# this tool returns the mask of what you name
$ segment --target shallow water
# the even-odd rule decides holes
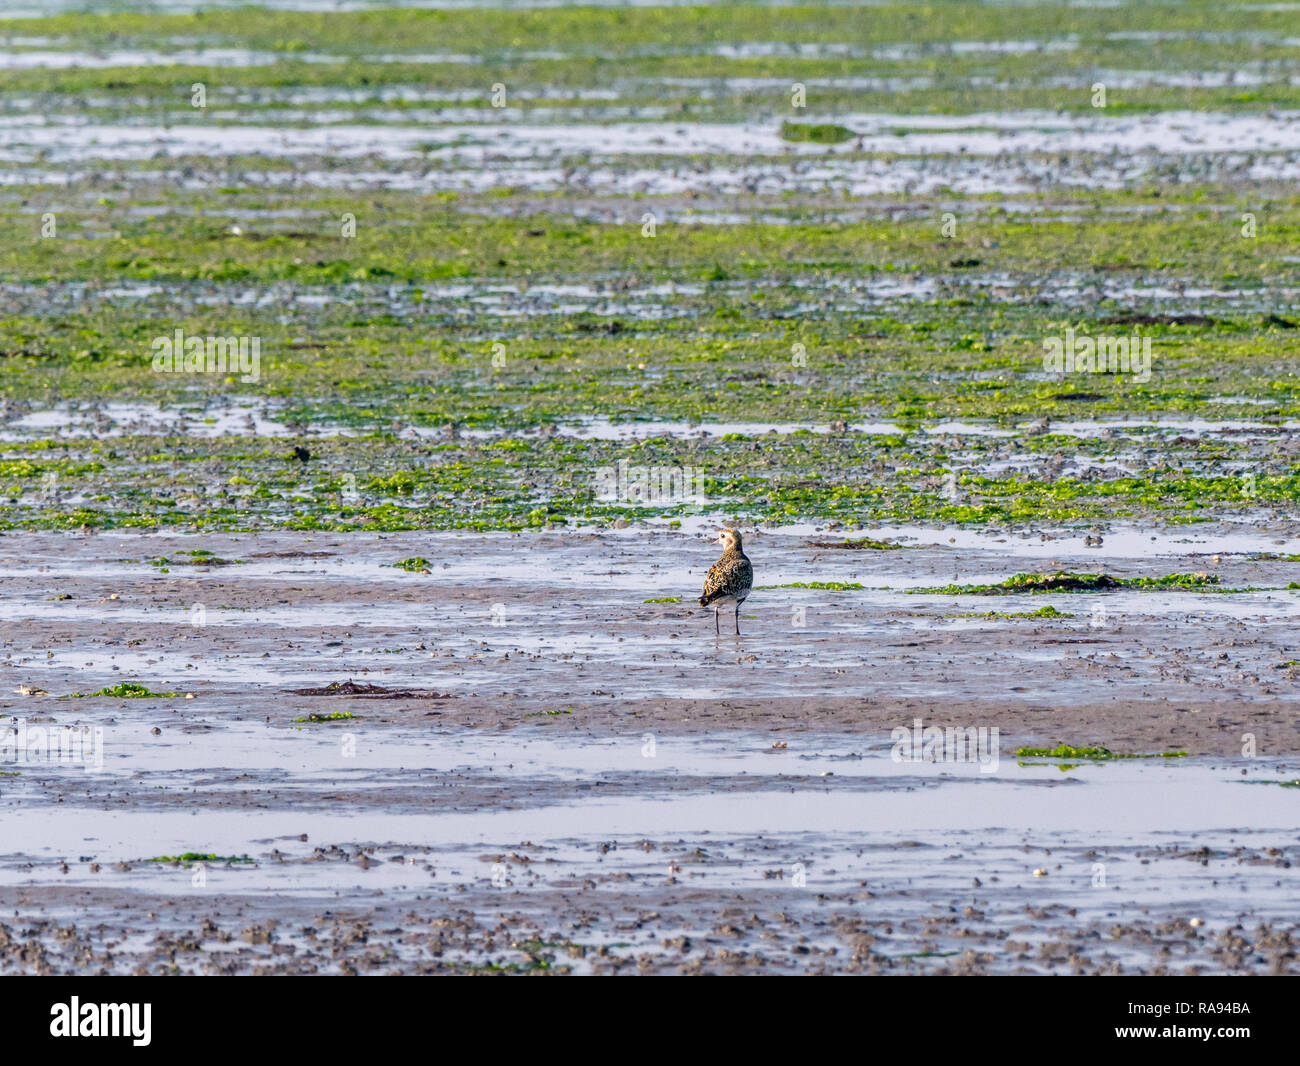
[[[48,804],[51,775],[99,791],[127,783],[137,799],[124,812],[63,803],[59,819],[37,818],[14,823],[0,858],[0,885],[39,884],[60,860],[79,864],[61,883],[96,885],[109,875],[90,873],[85,862],[132,862],[204,848],[222,855],[250,855],[254,865],[208,868],[212,886],[223,891],[325,896],[375,890],[405,893],[490,881],[493,870],[475,857],[486,849],[520,849],[546,859],[525,882],[512,870],[515,890],[543,890],[556,881],[616,872],[666,877],[670,858],[700,845],[716,858],[692,872],[692,885],[715,889],[763,887],[765,868],[802,863],[813,892],[855,884],[924,886],[930,894],[952,891],[972,874],[1003,879],[998,891],[1093,910],[1157,904],[1180,906],[1214,924],[1233,919],[1248,889],[1251,913],[1285,916],[1296,874],[1269,866],[1209,870],[1163,853],[1177,843],[1224,853],[1240,848],[1296,850],[1299,790],[1253,783],[1294,777],[1296,765],[1285,760],[1138,760],[1073,766],[1021,765],[1006,755],[987,764],[892,761],[887,738],[802,735],[777,752],[763,735],[717,734],[705,739],[628,737],[558,741],[523,730],[504,735],[369,730],[355,723],[293,731],[226,722],[211,732],[147,736],[145,719],[104,728],[102,770],[33,763],[9,764],[23,773],[2,783],[6,797],[36,814]],[[324,843],[380,843],[379,857],[416,855],[438,867],[433,878],[401,861],[374,869],[301,862]],[[128,877],[133,891],[190,894],[190,873],[161,865],[139,865]],[[251,789],[263,790],[263,809],[234,812],[228,804]],[[325,797],[339,791],[375,799],[340,810]],[[675,841],[670,855],[629,846],[644,838]],[[480,791],[489,784],[510,790],[504,808]],[[1094,885],[1098,861],[1109,869],[1106,892]],[[1161,857],[1140,865],[1127,856],[1145,851]],[[1032,876],[1047,854],[1048,877]],[[382,795],[401,796],[386,810]]]
[[[1154,116],[1093,117],[1046,112],[990,113],[943,117],[930,123],[958,132],[928,132],[923,117],[872,113],[834,117],[838,123],[860,133],[860,141],[837,146],[787,142],[780,137],[780,123],[643,123],[440,126],[438,135],[450,144],[427,151],[417,147],[429,141],[428,129],[372,126],[284,129],[248,124],[235,127],[171,126],[163,129],[19,115],[0,122],[0,159],[25,159],[38,147],[53,161],[73,161],[79,158],[144,159],[166,155],[256,153],[285,157],[326,152],[345,158],[366,155],[399,158],[415,154],[472,161],[536,158],[586,151],[602,156],[719,154],[829,156],[855,151],[909,155],[1003,155],[1013,153],[1129,151],[1179,153],[1300,151],[1300,125],[1291,111],[1264,115],[1167,112]]]
[[[1135,417],[1022,422],[1012,427],[989,422],[947,421],[920,426],[913,431],[888,421],[848,421],[842,429],[825,422],[750,421],[700,422],[652,419],[615,420],[603,415],[560,420],[544,430],[560,436],[613,441],[668,437],[717,437],[734,434],[757,438],[769,435],[848,433],[876,436],[1015,438],[1032,428],[1044,433],[1082,438],[1110,437],[1152,442],[1169,433],[1202,437],[1230,436],[1238,440],[1265,440],[1300,431],[1300,421],[1158,417]],[[252,401],[198,394],[192,403],[171,405],[124,402],[89,402],[11,411],[0,423],[0,441],[19,441],[34,438],[108,438],[131,434],[208,438],[226,436],[353,436],[374,433],[376,426],[350,426],[322,419],[294,426],[274,416],[284,411],[286,400]],[[535,437],[543,433],[541,425],[521,429],[480,429],[457,427],[457,434],[468,438]],[[446,438],[446,425],[397,425],[399,435]],[[1269,402],[1220,396],[1220,403],[1260,406]],[[997,462],[982,458],[977,465],[984,474],[997,469]],[[1040,458],[1029,454],[1014,460],[1029,465],[1041,463]],[[383,429],[393,429],[392,419],[383,419]],[[954,465],[961,465],[961,455],[952,457]]]

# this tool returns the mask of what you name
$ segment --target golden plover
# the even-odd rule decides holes
[[[723,546],[723,552],[720,558],[708,571],[699,603],[703,607],[713,606],[715,616],[715,633],[719,633],[718,613],[721,608],[733,606],[735,610],[735,631],[739,636],[739,607],[750,593],[753,583],[753,569],[750,561],[743,552],[741,536],[735,529],[722,529],[715,542]]]

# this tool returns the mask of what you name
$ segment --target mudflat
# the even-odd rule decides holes
[[[1095,551],[1077,538],[938,545],[919,531],[882,550],[822,548],[823,534],[755,532],[746,542],[758,572],[741,639],[714,636],[709,615],[689,602],[714,549],[686,532],[608,533],[305,535],[27,534],[0,538],[6,725],[13,739],[0,793],[17,814],[0,867],[0,901],[18,915],[0,922],[0,963],[7,971],[268,973],[429,972],[1287,972],[1295,960],[1287,888],[1297,849],[1291,824],[1300,754],[1289,655],[1292,565],[1231,529],[1160,538],[1151,554],[1107,558],[1105,571],[1122,581],[1184,572],[1219,577],[1214,586],[991,593],[1012,573],[1080,573]],[[917,725],[974,731],[971,750],[926,757]],[[76,757],[48,758],[39,745],[61,744]]]

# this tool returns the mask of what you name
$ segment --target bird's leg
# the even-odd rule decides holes
[[[715,607],[715,635],[720,635],[719,623],[718,619],[719,611],[717,607]]]
[[[738,620],[739,618],[739,608],[740,604],[738,603],[735,609],[735,631],[736,635],[740,635]]]

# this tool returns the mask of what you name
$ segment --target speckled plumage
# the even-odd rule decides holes
[[[723,529],[716,541],[723,546],[724,550],[720,558],[708,571],[699,603],[703,607],[713,606],[715,615],[715,633],[719,633],[718,612],[724,606],[734,606],[736,633],[739,634],[739,607],[750,593],[753,583],[753,571],[751,562],[743,552],[741,536],[735,530]]]

